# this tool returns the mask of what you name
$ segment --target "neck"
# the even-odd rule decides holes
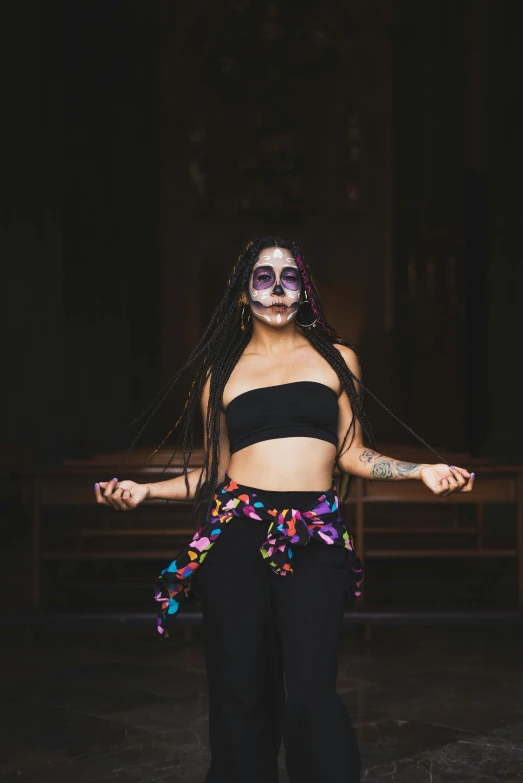
[[[281,327],[274,327],[267,324],[258,319],[254,319],[253,324],[253,333],[248,347],[254,352],[269,355],[275,355],[287,352],[304,342],[306,339],[297,328],[293,322]]]

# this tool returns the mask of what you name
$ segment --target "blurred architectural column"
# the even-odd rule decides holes
[[[362,224],[367,252],[365,259],[364,320],[361,333],[361,353],[365,385],[390,409],[401,418],[405,412],[402,378],[398,368],[399,337],[396,326],[396,304],[394,246],[395,214],[394,105],[394,31],[395,3],[383,1],[373,5],[369,21],[372,25],[367,34],[367,40],[372,40],[373,46],[365,51],[373,56],[366,58],[364,72],[359,74],[361,83],[358,92],[364,106],[366,152],[369,158],[362,177],[366,194]],[[378,440],[404,440],[410,437],[393,418],[369,397],[367,403],[371,420]]]
[[[397,269],[397,298],[398,358],[405,396],[404,414],[409,425],[435,447],[460,449],[468,447],[466,356],[466,274],[464,252],[463,208],[465,57],[464,5],[445,0],[436,7],[409,0],[397,0],[394,24],[394,79],[395,191],[396,213],[395,254]]]
[[[489,272],[488,186],[487,148],[489,99],[487,93],[489,60],[488,53],[489,17],[493,4],[486,0],[468,0],[464,17],[466,40],[465,76],[464,171],[464,236],[466,277],[467,283],[463,304],[467,313],[465,329],[466,347],[464,358],[467,368],[467,393],[468,439],[472,453],[481,453],[486,446],[488,431],[489,384],[488,379],[488,338],[490,317],[488,300]]]
[[[522,331],[523,261],[523,111],[521,97],[521,74],[523,70],[523,51],[521,45],[521,30],[523,26],[523,3],[508,1],[489,4],[488,34],[487,113],[488,250],[489,256],[487,285],[489,310],[487,355],[478,358],[488,364],[487,440],[484,449],[504,459],[521,462],[523,430],[523,410],[521,404],[521,385],[519,380],[520,348]]]
[[[63,43],[63,19],[59,2],[46,7],[35,1],[2,3],[0,13],[4,71],[2,86],[4,167],[2,172],[1,237],[2,253],[8,285],[4,309],[3,408],[7,413],[2,442],[8,459],[15,461],[18,454],[34,455],[43,463],[52,461],[61,455],[64,444],[63,402],[65,393],[64,376],[65,366],[63,323],[63,231],[62,209],[63,136],[61,55]]]

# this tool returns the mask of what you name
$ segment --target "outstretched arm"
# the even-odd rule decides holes
[[[201,476],[202,484],[206,479],[206,473],[204,468],[197,468],[188,472],[189,493],[187,494],[184,475],[162,481],[143,484],[127,480],[119,481],[115,478],[110,481],[95,484],[95,494],[97,502],[103,505],[109,505],[118,510],[129,510],[135,508],[145,500],[151,499],[174,500],[194,500],[197,486]],[[225,414],[220,412],[220,458],[218,474],[218,483],[224,480],[230,457],[228,434],[226,426]],[[210,379],[208,379],[202,392],[201,407],[204,425],[204,451],[206,446],[206,429],[205,425],[209,398]]]
[[[352,448],[348,451],[351,461],[351,469],[346,472],[366,478],[377,480],[397,480],[413,478],[420,478],[420,470],[428,464],[426,463],[414,463],[398,460],[381,454],[371,449],[361,447],[351,455]]]
[[[362,428],[359,420],[355,418],[354,438],[349,448],[346,444],[338,461],[339,468],[344,472],[367,479],[385,481],[412,479],[420,479],[437,495],[448,495],[456,491],[472,491],[474,476],[465,469],[444,464],[412,463],[390,457],[368,448],[364,445]],[[339,399],[339,419],[338,438],[341,447],[353,416],[351,405],[347,394],[343,391]],[[336,344],[349,369],[359,379],[361,375],[361,370],[356,353],[349,347]],[[355,386],[359,396],[361,396],[359,384],[355,380]],[[350,435],[346,443],[350,443]]]

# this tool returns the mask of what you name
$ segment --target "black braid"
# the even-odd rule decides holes
[[[210,510],[218,478],[219,458],[220,417],[224,388],[252,336],[252,317],[248,319],[244,330],[240,325],[241,296],[247,290],[253,266],[264,248],[278,246],[290,250],[296,259],[309,302],[301,305],[298,323],[316,323],[312,328],[302,327],[302,332],[335,371],[350,401],[353,417],[336,455],[335,464],[352,443],[355,431],[355,417],[360,421],[364,435],[370,447],[375,449],[375,440],[372,428],[363,409],[363,391],[368,391],[376,401],[436,455],[441,462],[446,461],[372,394],[350,370],[334,344],[342,344],[356,350],[352,344],[342,338],[326,320],[318,291],[300,250],[295,243],[281,237],[262,236],[247,244],[239,257],[229,279],[223,296],[212,315],[202,336],[184,364],[157,394],[148,406],[131,424],[146,419],[121,461],[122,466],[152,418],[184,371],[198,359],[199,366],[181,415],[153,453],[157,452],[173,432],[181,425],[181,447],[183,455],[183,471],[187,493],[189,492],[188,467],[193,448],[193,424],[205,384],[210,376],[209,400],[205,425],[206,441],[203,462],[204,470],[199,479],[195,496],[198,527],[202,524]],[[163,470],[167,469],[177,452],[176,448]],[[361,387],[359,395],[354,384],[355,379]],[[348,487],[347,483],[340,499],[344,499]],[[351,432],[350,442],[346,445]]]

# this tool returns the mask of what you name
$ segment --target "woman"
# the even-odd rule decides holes
[[[95,485],[96,500],[119,510],[134,509],[147,498],[196,499],[200,526],[191,543],[160,576],[156,597],[160,604],[159,629],[164,635],[166,621],[195,588],[202,603],[204,639],[209,691],[209,732],[211,763],[205,783],[275,783],[278,779],[277,755],[283,737],[290,783],[354,783],[360,780],[360,759],[355,734],[345,706],[336,692],[337,654],[346,597],[358,596],[363,569],[340,513],[332,472],[336,464],[342,473],[378,480],[420,479],[433,493],[443,496],[472,489],[475,474],[447,464],[412,464],[379,454],[361,403],[360,367],[356,351],[333,330],[324,317],[318,293],[298,246],[280,237],[261,237],[247,245],[232,273],[225,292],[205,332],[183,369],[199,358],[200,365],[183,412],[175,427],[182,427],[185,472],[179,477],[149,484],[114,480]],[[186,471],[192,445],[192,420],[200,403],[204,422],[204,467],[200,470]],[[179,371],[149,407],[146,424],[179,377]]]

